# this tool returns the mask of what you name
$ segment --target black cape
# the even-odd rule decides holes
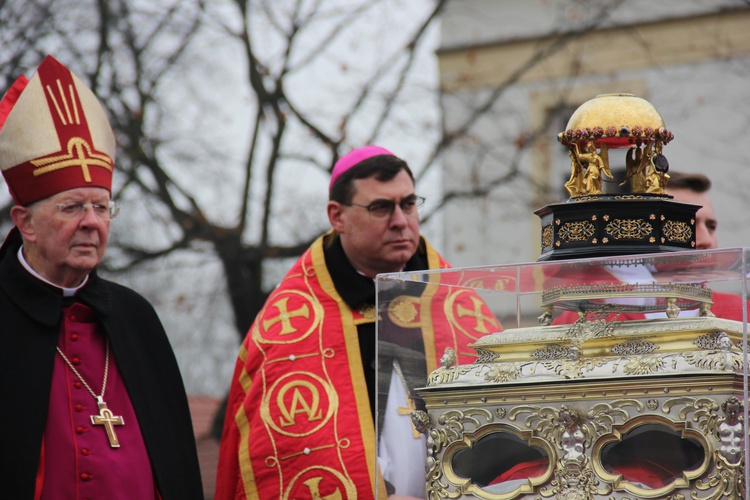
[[[151,463],[157,487],[164,500],[200,500],[203,495],[195,442],[186,394],[176,360],[163,327],[153,307],[142,297],[130,289],[103,279],[92,272],[87,283],[76,296],[77,300],[93,309],[104,328],[136,414]],[[61,326],[63,298],[59,290],[31,276],[19,263],[16,254],[21,242],[6,243],[0,253],[0,494],[1,498],[32,499],[46,419],[56,348]]]

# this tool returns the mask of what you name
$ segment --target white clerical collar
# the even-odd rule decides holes
[[[63,287],[53,283],[43,277],[33,269],[32,269],[23,256],[22,250],[22,246],[19,248],[17,256],[19,261],[26,270],[35,277],[40,280],[44,282],[62,290],[63,296],[67,297],[74,296],[78,290],[86,284],[88,279],[88,274],[83,281],[79,286],[71,288]]]

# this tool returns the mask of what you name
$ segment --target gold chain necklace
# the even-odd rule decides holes
[[[122,416],[115,416],[108,408],[103,398],[105,393],[109,366],[110,351],[108,338],[106,339],[105,350],[105,363],[101,395],[97,396],[78,371],[58,346],[57,351],[67,365],[92,396],[96,399],[99,410],[98,415],[90,415],[92,425],[104,425],[109,441],[111,447],[116,448],[120,447],[119,441],[115,432],[114,425],[125,425]]]

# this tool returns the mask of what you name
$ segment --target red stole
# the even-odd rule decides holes
[[[47,420],[43,441],[43,448],[38,475],[36,499],[51,500],[61,498],[156,499],[156,489],[149,460],[136,416],[113,355],[110,350],[109,368],[104,400],[114,415],[122,416],[125,425],[114,427],[121,446],[117,448],[111,448],[104,426],[92,425],[90,417],[99,413],[96,401],[58,354],[55,361]],[[58,345],[96,395],[101,394],[105,360],[105,336],[91,309],[81,304],[75,304],[65,310],[62,329]]]
[[[255,499],[374,499],[375,483],[379,482],[378,491],[385,492],[384,482],[376,473],[376,440],[358,342],[357,324],[375,321],[374,309],[351,310],[337,292],[326,267],[322,236],[300,258],[269,298],[253,324],[240,350],[230,391],[217,475],[216,500]],[[501,327],[485,304],[472,301],[467,289],[427,286],[421,298],[410,299],[416,315],[411,318],[422,327],[429,371],[435,369],[445,347],[453,347],[459,353],[467,352],[465,345],[489,331],[496,331]],[[435,269],[448,266],[431,246],[427,245],[428,267]],[[468,362],[468,357],[460,356],[459,361]]]

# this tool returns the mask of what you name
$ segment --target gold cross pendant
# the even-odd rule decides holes
[[[113,415],[112,411],[108,409],[106,404],[101,397],[97,397],[97,402],[99,409],[99,414],[90,416],[93,425],[104,425],[111,447],[116,448],[120,446],[114,427],[116,425],[124,425],[123,417]]]

